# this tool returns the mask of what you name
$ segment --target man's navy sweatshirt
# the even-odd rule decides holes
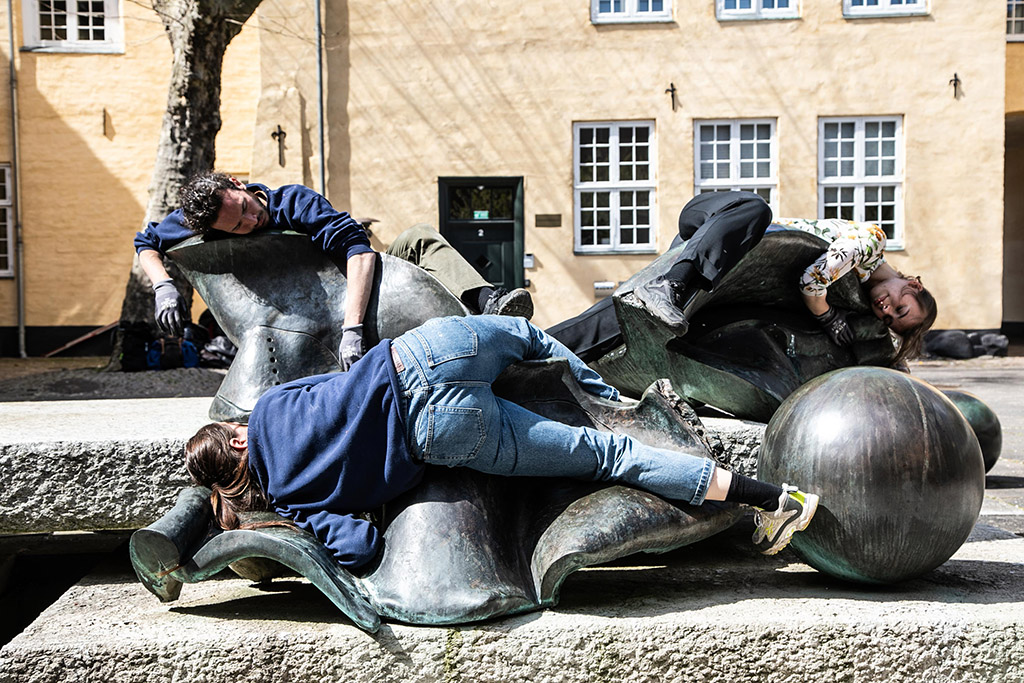
[[[400,389],[390,353],[390,340],[382,340],[347,372],[313,376],[272,388],[259,399],[250,416],[248,434],[249,466],[276,511],[314,534],[329,549],[339,563],[352,569],[370,562],[379,552],[381,540],[375,525],[355,515],[373,510],[415,486],[422,477],[424,465],[413,461],[408,448],[399,405]]]
[[[261,184],[253,183],[246,186],[249,191],[262,193],[267,199],[268,220],[264,229],[277,230],[291,230],[309,235],[314,244],[325,252],[337,258],[346,260],[357,254],[372,252],[369,240],[361,225],[346,212],[340,212],[334,209],[325,197],[307,187],[300,185],[288,185],[272,190]],[[182,210],[178,208],[159,223],[151,222],[145,230],[137,233],[134,242],[137,253],[150,248],[164,255],[170,248],[195,234],[184,226]]]

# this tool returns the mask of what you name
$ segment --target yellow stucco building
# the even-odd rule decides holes
[[[1024,67],[997,4],[941,0],[575,0],[559,3],[351,1],[324,4],[325,192],[336,207],[373,219],[374,244],[382,248],[407,226],[423,221],[441,227],[489,277],[532,289],[542,327],[579,312],[669,246],[680,209],[695,192],[736,187],[760,192],[780,216],[836,215],[880,222],[890,235],[890,262],[905,272],[921,275],[940,303],[939,328],[982,329],[1024,319],[1019,275],[1010,267],[1004,280],[1004,149],[1007,188],[1011,187],[1011,150],[1024,144],[1013,131],[1014,111],[1024,116],[1024,90],[1013,99],[1008,85]],[[130,238],[141,222],[164,102],[170,48],[150,10],[124,2],[122,54],[72,54],[17,50],[27,324],[29,328],[98,326],[116,319],[131,256]],[[224,74],[224,130],[218,140],[218,166],[272,186],[299,181],[321,190],[313,5],[300,0],[264,0],[253,22],[233,43]],[[16,286],[7,278],[0,281],[0,329],[16,325]],[[1016,197],[1006,189],[1007,258],[1020,251],[1020,230],[1009,233]],[[9,133],[0,130],[0,161],[11,159]],[[288,134],[282,151],[270,134],[278,129]],[[4,101],[0,118],[10,121],[9,101]],[[23,35],[17,8],[15,38]]]
[[[1005,26],[997,6],[982,14],[977,4],[943,0],[705,0],[698,2],[628,0],[578,0],[563,3],[519,2],[515,13],[501,3],[350,2],[326,5],[329,196],[335,204],[380,219],[374,231],[383,244],[415,221],[442,223],[453,215],[450,186],[461,180],[485,187],[490,179],[522,179],[522,251],[533,256],[524,272],[538,304],[537,322],[547,326],[594,302],[596,284],[622,281],[670,243],[679,209],[697,191],[726,187],[757,189],[768,197],[777,215],[810,217],[832,213],[883,222],[890,235],[891,262],[900,270],[921,275],[940,301],[939,327],[992,328],[1001,324],[1003,150]],[[263,83],[294,82],[310,69],[307,62],[268,63],[264,56]],[[268,21],[306,23],[292,0],[265,0],[259,14]],[[316,97],[307,91],[291,125],[311,120]],[[473,224],[487,233],[486,209]]]
[[[20,163],[20,213],[23,237],[24,309],[28,354],[40,355],[85,332],[117,320],[134,253],[131,242],[143,221],[169,82],[172,49],[154,10],[133,2],[91,0],[88,13],[61,12],[63,1],[17,0],[12,9]],[[230,45],[225,62],[222,93],[224,121],[217,143],[218,163],[229,171],[248,174],[259,83],[251,67],[260,60],[257,24],[253,20]],[[14,198],[13,152],[9,69],[0,69],[0,183],[0,215],[5,219],[0,227],[0,355],[17,355],[18,300]],[[11,54],[7,28],[11,15],[4,9],[1,46],[6,66]]]

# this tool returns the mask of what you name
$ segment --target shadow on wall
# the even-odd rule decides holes
[[[54,78],[49,67],[58,68],[57,60],[70,60],[67,54],[22,53],[19,74],[21,197],[25,272],[26,344],[29,355],[41,355],[118,318],[133,256],[132,240],[143,220],[146,197],[126,186],[121,177],[139,174],[128,167],[135,165],[144,174],[151,174],[161,113],[141,110],[152,98],[119,96],[120,88],[99,88],[100,81],[76,81],[71,78]],[[16,285],[14,279],[0,283],[0,356],[18,355]],[[78,60],[97,62],[91,73],[114,73],[105,60],[125,59],[124,55],[75,55],[68,74],[83,73]],[[110,334],[101,334],[67,352],[77,355],[103,355],[110,352]],[[155,120],[152,136],[142,126]],[[152,85],[165,93],[166,84]],[[124,169],[118,177],[110,169]]]

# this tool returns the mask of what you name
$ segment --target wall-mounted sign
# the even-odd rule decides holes
[[[473,210],[473,216],[474,220],[489,220],[489,210]]]

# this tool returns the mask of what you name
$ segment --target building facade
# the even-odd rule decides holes
[[[530,287],[537,306],[536,322],[545,326],[579,313],[666,248],[675,234],[678,211],[697,192],[739,188],[757,191],[779,216],[837,216],[879,222],[890,235],[890,262],[904,272],[921,275],[940,303],[938,328],[984,329],[1024,318],[1017,273],[1008,268],[1004,286],[1004,188],[1010,185],[1013,111],[1007,80],[1020,72],[997,4],[936,0],[578,0],[559,3],[332,1],[324,4],[324,128],[320,129],[314,13],[308,0],[264,0],[257,14],[259,31],[243,32],[230,48],[240,56],[225,73],[225,131],[218,140],[219,166],[272,186],[295,181],[320,189],[321,140],[329,200],[359,217],[372,217],[374,245],[382,249],[407,226],[424,221],[439,227],[492,281]],[[130,256],[130,237],[141,219],[163,103],[166,64],[151,55],[168,49],[159,24],[126,18],[124,54],[74,56],[18,51],[23,129],[35,116],[48,117],[60,140],[42,126],[22,138],[26,276],[29,325],[99,325],[116,319]],[[13,285],[1,280],[0,327],[12,325]],[[90,71],[110,79],[107,86],[87,82]],[[146,11],[127,2],[121,10],[142,17]],[[1007,233],[1007,258],[1020,244]]]
[[[680,207],[696,192],[727,188],[751,189],[765,196],[778,216],[837,216],[880,222],[890,235],[890,261],[901,271],[921,275],[940,302],[939,327],[999,328],[1002,316],[1005,27],[996,7],[980,14],[978,4],[941,0],[576,0],[563,3],[519,2],[514,13],[501,3],[344,2],[326,4],[327,159],[329,196],[335,204],[378,219],[374,231],[382,246],[410,224],[428,220],[463,242],[472,262],[488,267],[498,253],[527,255],[521,275],[536,296],[538,322],[545,326],[577,313],[669,246]],[[263,83],[296,82],[308,64],[269,62],[263,57]],[[484,251],[470,243],[500,229],[505,218],[517,225],[494,239],[523,240],[512,249]],[[259,11],[266,21],[286,22],[297,13],[292,0],[266,0]],[[315,99],[306,93],[306,121]]]

